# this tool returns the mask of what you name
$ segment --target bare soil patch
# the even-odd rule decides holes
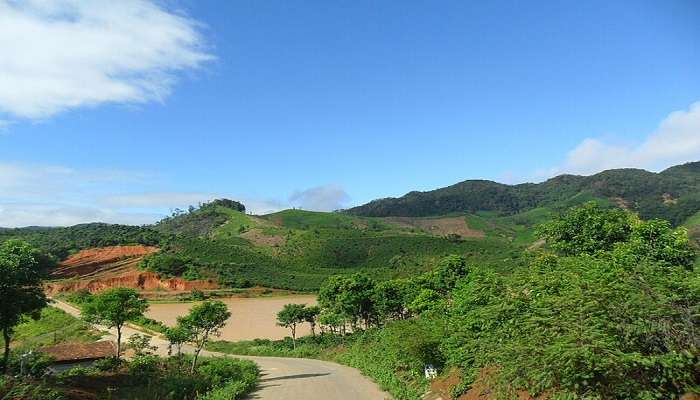
[[[100,248],[87,249],[73,255],[62,261],[52,273],[52,277],[59,280],[46,284],[46,290],[50,295],[81,290],[96,292],[115,287],[127,287],[145,291],[190,291],[194,289],[218,289],[218,284],[212,280],[204,281],[187,281],[181,278],[164,278],[156,273],[139,270],[137,267],[144,256],[159,251],[156,247],[136,245],[134,246],[115,246]]]
[[[156,247],[137,245],[131,246],[113,246],[101,248],[86,249],[70,256],[59,264],[57,269],[53,271],[52,275],[57,278],[64,278],[78,276],[85,276],[99,271],[103,271],[106,267],[115,266],[122,266],[139,260],[144,256],[160,250]]]
[[[390,223],[406,228],[418,229],[437,236],[444,236],[454,234],[468,238],[481,238],[485,237],[484,232],[470,228],[467,223],[465,217],[461,216],[455,217],[429,218],[395,217],[389,217],[383,218],[384,221]]]
[[[286,240],[285,236],[281,235],[268,235],[264,233],[262,229],[257,228],[253,228],[241,234],[240,237],[250,241],[256,246],[271,247],[279,247],[285,244]]]

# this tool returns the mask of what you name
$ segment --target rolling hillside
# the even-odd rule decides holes
[[[542,183],[510,186],[487,181],[466,181],[449,187],[428,192],[412,192],[401,198],[379,200],[342,212],[332,213],[290,210],[260,216],[246,215],[244,206],[238,202],[222,199],[181,211],[151,226],[141,227],[101,224],[87,224],[63,228],[42,228],[0,229],[0,241],[15,237],[24,239],[43,249],[59,262],[84,249],[123,245],[157,246],[161,251],[146,256],[139,264],[139,268],[157,273],[166,278],[181,277],[187,280],[213,281],[221,286],[234,287],[262,286],[298,290],[316,290],[329,275],[363,271],[379,279],[412,276],[432,268],[440,258],[448,254],[463,254],[471,263],[490,265],[505,272],[521,261],[522,250],[535,245],[534,227],[570,207],[592,200],[608,205],[631,209],[645,218],[665,218],[677,225],[686,225],[697,244],[700,237],[700,162],[670,168],[658,174],[640,170],[610,170],[588,177],[564,175]]]
[[[619,205],[637,212],[644,218],[661,218],[669,220],[678,226],[700,209],[700,161],[673,167],[658,173],[635,169],[608,170],[591,176],[562,175],[538,184],[507,185],[485,180],[469,180],[447,187],[425,192],[411,192],[402,197],[381,199],[347,210],[347,214],[377,217],[419,217],[463,213],[493,212],[506,215],[512,215],[543,207],[558,210],[579,203],[583,200],[598,199]]]

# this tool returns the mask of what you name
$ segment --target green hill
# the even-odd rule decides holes
[[[449,235],[449,226],[437,234],[405,223],[400,224],[380,218],[359,217],[345,214],[289,210],[262,216],[253,216],[221,206],[205,207],[166,219],[152,227],[164,235],[161,254],[153,258],[171,256],[178,257],[189,266],[185,276],[198,277],[216,277],[225,285],[236,286],[259,285],[302,290],[315,290],[329,275],[364,271],[380,279],[410,276],[431,269],[442,256],[455,253],[462,254],[477,262],[487,262],[510,257],[513,240],[503,235],[481,235],[477,237],[462,237],[455,233]],[[466,217],[461,216],[462,224],[467,227]]]
[[[654,173],[637,169],[625,169],[609,170],[590,176],[562,175],[538,184],[507,185],[485,180],[469,180],[447,187],[425,192],[411,192],[402,197],[381,199],[347,210],[347,214],[378,217],[399,216],[418,217],[462,213],[494,212],[507,215],[511,215],[542,207],[558,210],[592,199],[598,199],[617,204],[637,212],[644,218],[661,218],[669,220],[678,226],[700,209],[700,161],[673,167],[659,173]]]

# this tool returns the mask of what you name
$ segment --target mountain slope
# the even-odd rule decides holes
[[[679,225],[700,209],[700,161],[672,167],[658,174],[638,169],[623,169],[609,170],[590,176],[562,175],[538,184],[527,183],[516,185],[509,185],[483,180],[468,180],[447,187],[425,192],[411,192],[402,197],[380,199],[345,211],[350,215],[380,217],[420,217],[462,213],[495,212],[506,215],[511,215],[541,207],[560,209],[592,199],[599,199],[623,206],[640,213],[643,218],[665,218]]]

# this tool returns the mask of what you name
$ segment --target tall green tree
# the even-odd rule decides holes
[[[357,273],[349,276],[334,276],[328,279],[322,286],[319,291],[319,302],[321,306],[336,314],[349,317],[352,325],[356,327],[360,321],[364,323],[365,327],[369,327],[374,322],[376,322],[377,312],[374,301],[375,287],[376,283],[368,275],[361,273]]]
[[[413,297],[417,294],[418,290],[417,286],[412,281],[405,279],[399,279],[382,282],[376,285],[374,296],[374,301],[377,312],[382,320],[393,319],[406,319],[410,314],[407,305]]]
[[[225,327],[226,321],[232,316],[226,305],[220,301],[205,301],[197,305],[193,306],[188,315],[177,319],[178,323],[192,334],[191,339],[195,344],[195,352],[190,369],[193,374],[196,369],[197,361],[202,350],[212,336],[219,336],[221,328]]]
[[[8,240],[0,245],[0,329],[3,335],[4,342],[3,371],[7,368],[10,351],[10,344],[14,329],[26,315],[38,320],[40,310],[48,304],[42,286],[42,282],[46,272],[45,267],[42,263],[39,252],[26,242],[18,240]]]
[[[285,304],[282,310],[279,311],[277,315],[277,324],[290,329],[293,341],[293,347],[296,348],[296,331],[297,325],[305,321],[306,315],[306,309],[304,304]]]
[[[116,358],[120,360],[121,352],[121,346],[122,328],[127,321],[143,316],[144,312],[148,309],[148,304],[146,300],[142,298],[136,290],[128,288],[115,288],[103,292],[94,296],[91,301],[85,304],[82,311],[84,319],[89,322],[103,324],[107,326],[116,328],[117,332],[117,341]]]
[[[182,361],[182,346],[189,341],[192,340],[193,334],[187,327],[179,323],[174,327],[168,328],[165,333],[165,338],[169,341],[170,351],[174,347],[176,351],[176,356],[178,361],[178,365],[181,365]]]

